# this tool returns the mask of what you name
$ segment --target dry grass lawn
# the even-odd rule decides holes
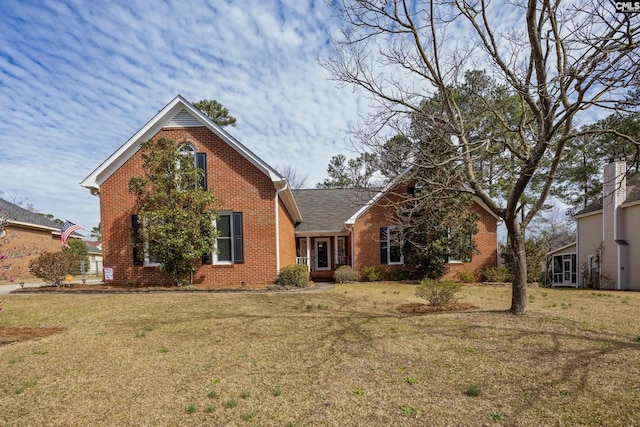
[[[640,426],[640,294],[577,290],[531,289],[528,315],[516,318],[503,312],[510,305],[509,287],[463,286],[460,301],[479,308],[455,313],[402,314],[398,307],[417,302],[412,284],[339,284],[334,291],[325,293],[227,293],[203,294],[175,293],[99,295],[8,295],[1,300],[0,327],[62,328],[53,335],[0,345],[0,426],[122,426],[126,425],[331,426]]]

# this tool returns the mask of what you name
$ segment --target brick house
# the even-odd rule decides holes
[[[291,190],[285,178],[185,99],[178,95],[83,181],[81,185],[100,195],[103,265],[114,269],[114,284],[169,284],[150,259],[137,255],[131,245],[131,230],[137,226],[134,196],[128,192],[128,180],[143,173],[140,144],[150,139],[164,137],[183,144],[193,152],[196,165],[205,170],[204,186],[221,201],[218,252],[203,258],[193,281],[223,288],[263,287],[275,280],[281,267],[298,263],[307,264],[313,277],[331,277],[336,265],[348,264],[358,269],[366,265],[378,265],[388,268],[402,264],[387,242],[381,242],[381,229],[386,228],[389,209],[381,202],[387,192],[359,192],[351,190]],[[495,266],[497,258],[497,218],[477,204],[481,217],[479,224],[478,245],[481,253],[469,263],[452,264],[453,268],[477,269],[486,266]],[[380,257],[387,253],[387,261]]]
[[[331,278],[336,267],[345,264],[359,271],[365,266],[374,266],[388,272],[396,268],[411,269],[406,266],[399,246],[395,246],[389,231],[393,229],[393,216],[396,203],[406,194],[409,187],[399,179],[385,188],[378,191],[355,189],[301,189],[293,192],[303,217],[303,222],[297,226],[295,232],[296,238],[297,262],[309,266],[312,278]],[[479,199],[475,199],[471,208],[479,214],[478,224],[478,232],[475,236],[478,253],[468,262],[452,260],[447,264],[448,275],[453,276],[459,270],[470,270],[478,273],[484,268],[497,266],[497,217],[486,208]]]
[[[29,263],[43,252],[57,252],[61,250],[60,235],[60,225],[42,216],[0,198],[0,217],[6,221],[4,228],[0,230],[0,281],[7,281],[12,279],[16,282],[27,279],[32,279],[35,277],[29,273]]]

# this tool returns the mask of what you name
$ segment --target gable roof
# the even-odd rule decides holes
[[[392,180],[381,190],[371,197],[369,201],[365,204],[346,221],[346,224],[351,225],[355,224],[358,218],[368,211],[372,207],[387,193],[405,180],[407,175],[413,168],[413,166],[409,166],[396,177]],[[473,194],[473,201],[485,210],[498,221],[502,221],[480,198]]]
[[[4,216],[11,223],[18,225],[28,226],[60,232],[61,226],[57,223],[45,217],[2,199],[0,199],[0,214]]]
[[[295,222],[299,222],[303,219],[292,195],[286,179],[221,127],[213,122],[208,116],[195,107],[180,95],[178,95],[163,108],[137,132],[79,184],[89,189],[93,192],[99,191],[100,185],[105,181],[139,150],[141,143],[150,139],[164,127],[181,127],[204,126],[241,155],[262,172],[269,177],[274,184],[274,188],[278,190],[287,209]]]
[[[379,190],[346,188],[348,189],[301,189],[293,190],[293,194],[296,199],[303,217],[304,221],[296,226],[295,233],[316,233],[320,232],[337,233],[344,231],[346,221],[369,202]]]
[[[627,177],[626,188],[627,197],[621,206],[640,201],[640,174],[636,174],[631,176]],[[603,208],[603,199],[601,196],[600,198],[574,214],[574,218],[576,218],[601,211]]]
[[[102,243],[99,241],[95,241],[85,240],[85,244],[87,247],[88,253],[94,255],[102,255]]]
[[[580,210],[574,214],[574,218],[585,215],[601,211],[603,207],[603,200],[604,199],[600,198],[599,199],[586,207]]]

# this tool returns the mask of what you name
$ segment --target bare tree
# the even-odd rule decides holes
[[[433,156],[422,155],[414,161],[416,168],[442,167],[459,174],[466,189],[481,199],[505,223],[514,260],[511,313],[524,314],[526,310],[526,276],[525,229],[542,208],[553,185],[564,151],[581,132],[577,126],[590,120],[590,111],[611,111],[618,108],[635,76],[640,75],[640,15],[616,13],[613,2],[594,1],[570,2],[543,0],[490,1],[446,0],[421,1],[399,0],[343,0],[334,3],[344,22],[340,36],[333,40],[334,53],[323,63],[337,80],[360,89],[369,94],[378,107],[366,122],[361,134],[369,146],[378,147],[392,134],[401,133],[413,139],[411,124],[418,116],[420,122],[429,127],[426,147],[422,152],[429,154],[428,142],[438,147]],[[466,71],[483,69],[506,93],[507,104],[497,102],[492,91],[480,91],[475,97],[476,114],[470,114],[459,93]],[[502,191],[494,191],[490,185],[498,181],[486,179],[488,170],[501,172],[499,179]],[[612,129],[596,129],[598,133],[618,135],[637,145],[633,138]],[[489,128],[483,119],[490,119],[495,132],[485,132]]]
[[[289,186],[293,189],[297,189],[304,188],[307,183],[308,175],[303,175],[298,172],[292,164],[286,164],[281,167],[276,164],[276,170],[288,180]]]
[[[36,212],[36,209],[33,203],[27,203],[28,197],[21,195],[19,191],[14,190],[8,195],[12,203],[25,209],[31,212]],[[4,192],[0,192],[0,197],[4,197]]]

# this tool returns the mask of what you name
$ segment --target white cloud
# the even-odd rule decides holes
[[[309,185],[324,180],[326,164],[332,155],[350,151],[348,130],[356,125],[364,106],[351,91],[337,89],[317,59],[327,53],[329,34],[337,27],[324,3],[309,1],[153,2],[125,1],[102,3],[69,0],[49,3],[43,6],[22,2],[4,2],[0,23],[4,29],[0,36],[0,106],[4,115],[0,125],[0,188],[6,195],[17,192],[42,212],[73,221],[89,229],[99,222],[98,199],[77,184],[122,144],[178,93],[193,101],[213,98],[223,103],[238,120],[238,126],[228,130],[244,144],[272,165],[292,164],[309,176]]]

